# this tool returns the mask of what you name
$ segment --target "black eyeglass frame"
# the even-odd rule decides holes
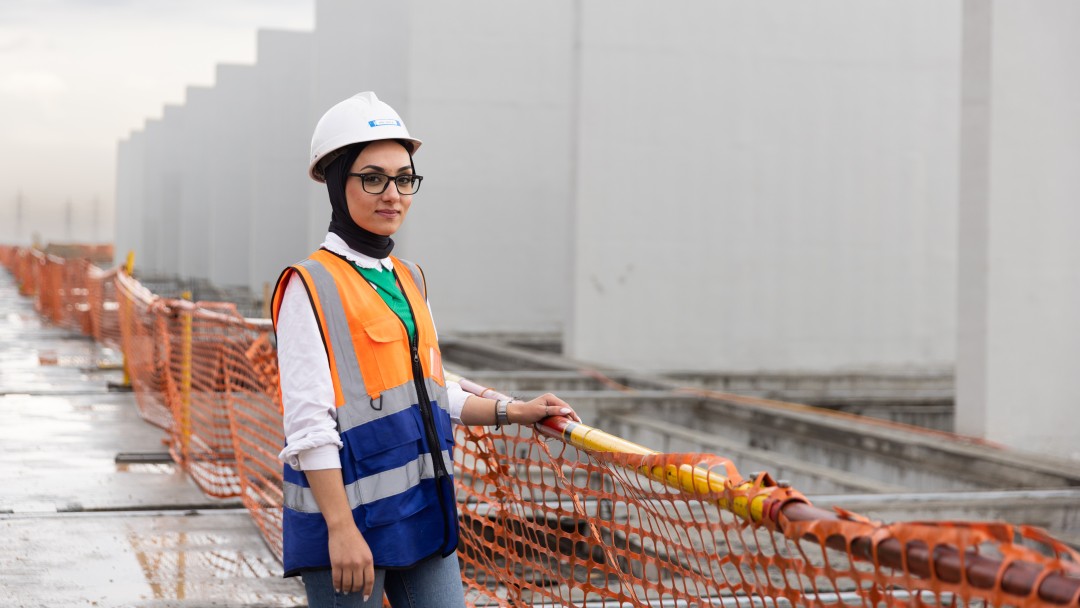
[[[361,173],[349,172],[346,176],[354,176],[360,178],[361,187],[368,194],[378,195],[385,192],[391,182],[393,182],[399,194],[403,196],[409,196],[415,194],[420,188],[423,179],[423,175],[408,174],[396,176],[392,176],[376,172]],[[376,192],[369,191],[363,178],[369,176],[379,176],[387,178],[382,188]],[[411,192],[407,193],[402,192],[400,184],[398,182],[399,179],[407,179],[415,183],[415,187]]]

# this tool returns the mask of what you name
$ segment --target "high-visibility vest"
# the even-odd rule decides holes
[[[348,260],[322,249],[282,273],[274,293],[271,312],[275,326],[285,287],[293,274],[301,279],[311,301],[327,352],[337,408],[337,429],[345,446],[340,452],[343,480],[354,519],[371,550],[376,568],[406,568],[434,554],[449,555],[457,548],[458,532],[453,477],[453,435],[441,359],[434,326],[427,306],[423,276],[415,265],[393,257],[394,273],[411,308],[416,326],[416,337],[411,341],[404,324]],[[285,576],[330,566],[327,527],[303,472],[284,464],[283,554]]]

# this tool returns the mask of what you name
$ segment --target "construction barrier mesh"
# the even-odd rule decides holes
[[[877,522],[844,510],[826,511],[814,507],[797,490],[775,482],[766,472],[745,479],[728,459],[713,454],[664,454],[566,419],[549,419],[533,427],[457,427],[455,462],[461,529],[459,553],[469,606],[668,606],[1080,606],[1080,555],[1038,528],[983,522]],[[18,280],[21,293],[34,296],[41,314],[57,325],[82,332],[107,345],[121,346],[141,417],[168,431],[170,454],[209,496],[239,496],[270,548],[281,557],[282,474],[277,455],[284,442],[274,340],[268,320],[242,318],[234,305],[158,297],[120,268],[104,272],[88,262],[51,256],[29,248],[0,247],[0,261]],[[460,384],[474,394],[496,397],[501,394],[463,379]]]
[[[120,348],[122,339],[120,327],[119,306],[115,280],[116,270],[106,272],[91,266],[88,273],[87,292],[87,301],[90,330],[89,334],[99,343],[114,348]]]
[[[119,274],[116,278],[116,288],[121,339],[121,347],[124,354],[124,365],[136,397],[136,401],[141,417],[169,432],[175,427],[172,409],[167,402],[167,373],[168,363],[167,340],[164,336],[165,326],[163,315],[164,303],[154,297],[136,282]]]

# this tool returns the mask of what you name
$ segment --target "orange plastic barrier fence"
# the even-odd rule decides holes
[[[231,343],[224,353],[223,366],[225,370],[230,426],[241,488],[241,498],[267,543],[278,557],[282,551],[282,466],[277,457],[285,442],[282,425],[276,354],[270,332],[266,331],[253,339]]]
[[[174,460],[184,467],[204,492],[215,497],[234,497],[240,493],[226,400],[224,353],[233,344],[261,330],[249,328],[229,303],[198,303],[157,297],[124,272],[118,272],[114,279],[118,301],[121,341],[131,381],[142,418],[170,432],[170,452]]]
[[[550,419],[535,427],[458,427],[455,463],[461,521],[460,555],[469,605],[666,606],[815,606],[855,604],[865,606],[1080,606],[1080,555],[1037,528],[993,523],[951,522],[880,523],[843,510],[817,510],[796,490],[776,484],[767,473],[745,479],[730,461],[713,454],[664,454],[565,419]],[[160,298],[122,271],[110,271],[24,249],[0,248],[0,259],[53,322],[123,346],[141,416],[169,431],[172,456],[209,495],[240,497],[270,547],[281,555],[281,465],[276,458],[283,441],[273,333],[267,320],[242,318],[233,305]],[[463,389],[484,396],[503,396],[463,379]]]
[[[538,442],[530,429],[512,428],[499,433],[474,428],[460,455],[473,473],[464,510],[463,561],[477,573],[469,582],[498,580],[501,588],[521,593],[497,597],[512,604],[543,601],[579,605],[601,599],[634,605],[781,605],[785,600],[795,605],[1077,605],[1080,588],[1077,554],[1039,529],[1005,524],[938,522],[883,524],[846,511],[831,512],[815,508],[792,488],[780,487],[766,474],[745,480],[728,460],[711,454],[662,454],[581,424],[553,418],[536,427],[541,435],[557,442]],[[465,390],[495,399],[507,396],[463,380]],[[491,585],[473,590],[481,597],[490,597]]]
[[[90,329],[89,334],[98,342],[111,347],[120,347],[122,338],[120,328],[119,304],[115,279],[118,269],[103,271],[91,265],[87,273],[86,300]]]
[[[119,318],[113,278],[117,270],[104,271],[83,258],[66,260],[31,249],[5,246],[0,248],[0,263],[17,278],[22,295],[38,295],[35,302],[38,310],[55,324],[79,331],[108,346],[116,347],[120,346]],[[111,251],[111,245],[77,249],[89,249],[94,252]]]

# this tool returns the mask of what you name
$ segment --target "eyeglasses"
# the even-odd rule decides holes
[[[404,195],[411,195],[416,193],[420,186],[423,176],[410,174],[393,177],[379,173],[348,173],[347,176],[354,176],[359,178],[362,187],[365,192],[376,195],[382,194],[387,188],[392,179],[399,194]]]

